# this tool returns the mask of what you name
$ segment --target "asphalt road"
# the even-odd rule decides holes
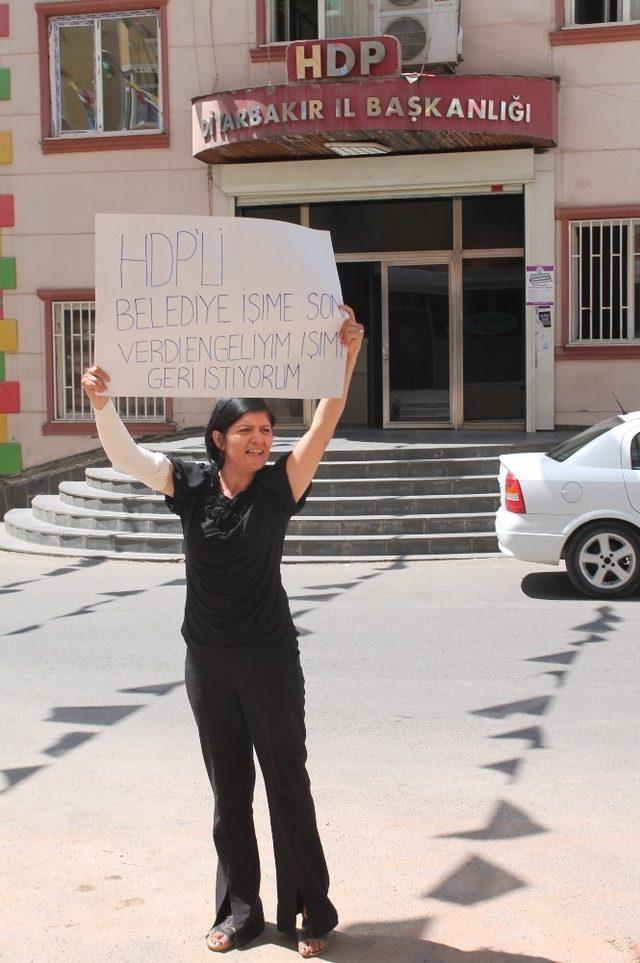
[[[341,924],[325,959],[345,963],[627,963],[640,933],[640,873],[638,732],[640,681],[640,596],[607,605],[576,596],[564,573],[505,559],[289,566],[283,571],[298,626],[307,684],[308,764]],[[185,590],[181,565],[0,555],[2,666],[0,790],[2,890],[1,959],[7,963],[105,961],[121,963],[193,963],[211,958],[202,940],[212,918],[211,798],[183,685],[184,646],[178,631]],[[264,791],[258,786],[255,819],[263,857],[263,894],[268,920],[275,918],[274,876]],[[245,952],[255,962],[296,960],[295,947],[269,926],[264,937]]]

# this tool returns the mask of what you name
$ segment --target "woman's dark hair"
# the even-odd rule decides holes
[[[273,428],[276,422],[275,416],[264,399],[254,398],[250,399],[240,398],[218,399],[215,405],[205,430],[205,446],[210,460],[216,463],[221,468],[224,460],[224,454],[213,441],[212,435],[213,431],[218,431],[224,435],[232,425],[244,415],[250,412],[265,412]]]

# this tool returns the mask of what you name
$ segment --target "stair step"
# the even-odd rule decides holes
[[[0,550],[14,553],[76,559],[80,557],[87,558],[114,559],[144,563],[149,562],[183,562],[184,556],[180,554],[173,555],[148,552],[111,552],[103,549],[97,550],[86,549],[80,550],[55,546],[40,545],[34,542],[14,537],[8,534],[4,525],[0,522]],[[492,551],[432,554],[374,555],[359,555],[339,556],[306,554],[297,556],[288,554],[283,555],[283,564],[316,564],[339,563],[345,565],[368,562],[400,564],[407,562],[426,562],[450,560],[468,560],[472,558],[502,558],[500,551]]]
[[[331,536],[295,536],[285,538],[285,551],[287,555],[305,555],[311,553],[318,557],[325,555],[336,556],[390,556],[460,554],[481,554],[498,551],[497,540],[494,530],[468,534],[448,533],[398,534],[389,536],[379,535],[358,535],[342,538]]]
[[[550,446],[544,442],[524,442],[520,444],[496,442],[492,443],[464,444],[457,443],[445,444],[421,445],[400,442],[377,446],[355,440],[351,442],[339,438],[335,444],[342,444],[346,447],[335,447],[332,442],[323,456],[322,462],[362,461],[398,461],[428,459],[472,458],[481,457],[496,460],[503,454],[531,451],[540,451]],[[206,462],[208,458],[204,444],[197,444],[176,442],[143,443],[141,447],[182,458]],[[274,443],[271,453],[274,457],[291,450],[299,439],[297,437]]]
[[[374,494],[383,496],[401,494],[405,495],[471,493],[486,493],[499,491],[496,474],[476,475],[453,475],[442,476],[423,476],[372,478],[342,478],[338,480],[318,478],[314,479],[314,492],[319,495],[341,498],[348,496]],[[141,494],[145,492],[146,486],[127,475],[110,468],[88,468],[85,473],[88,484],[95,489],[130,494]]]
[[[85,470],[85,476],[87,484],[98,491],[110,491],[125,494],[142,494],[150,491],[147,486],[128,475],[110,467],[92,467]]]
[[[380,513],[388,515],[453,513],[494,512],[499,508],[499,496],[496,482],[496,491],[488,493],[417,495],[399,495],[381,496],[374,494],[359,496],[346,496],[338,499],[311,494],[301,514],[340,516],[343,512],[350,515],[375,515]],[[64,482],[59,485],[60,498],[65,504],[72,505],[92,511],[109,511],[130,514],[142,513],[162,515],[169,512],[165,504],[164,496],[147,489],[138,494],[124,494],[96,489],[83,482]]]
[[[326,516],[311,516],[301,514],[292,518],[287,531],[287,538],[294,539],[299,536],[333,536],[339,538],[348,538],[361,535],[374,535],[385,537],[396,535],[410,535],[462,533],[466,534],[491,531],[495,524],[495,512],[484,513],[462,514],[456,513],[398,515]]]
[[[177,555],[182,554],[182,534],[165,534],[126,532],[100,531],[88,529],[58,526],[35,517],[31,509],[14,509],[5,514],[4,523],[6,532],[11,536],[45,545],[76,549],[81,551],[85,549],[121,553],[129,552]]]
[[[408,459],[401,461],[380,460],[366,461],[337,461],[321,462],[316,473],[316,479],[349,478],[425,477],[439,477],[453,475],[459,476],[497,474],[499,470],[499,459],[486,457],[456,458],[442,459]]]
[[[289,536],[306,535],[332,535],[338,537],[369,534],[388,535],[406,533],[479,532],[488,530],[494,525],[495,512],[475,512],[466,514],[454,513],[386,515],[319,515],[301,514],[292,519],[288,530]],[[93,531],[150,533],[163,534],[181,534],[180,518],[172,514],[96,511],[72,505],[53,495],[38,495],[33,499],[32,510],[35,518],[59,527],[89,529]]]
[[[137,512],[125,512],[87,508],[69,503],[54,495],[37,495],[32,502],[32,510],[35,517],[53,525],[116,532],[136,532],[143,533],[150,532],[183,535],[180,518],[168,511],[147,513]]]
[[[498,548],[494,531],[467,533],[434,533],[385,535],[371,534],[343,537],[331,535],[299,535],[285,538],[285,553],[288,557],[312,555],[316,557],[350,557],[458,554],[495,552]],[[100,551],[119,554],[136,552],[172,556],[181,554],[182,538],[172,534],[161,534],[150,532],[119,532],[58,526],[36,517],[30,509],[13,509],[6,514],[4,524],[6,533],[11,537],[47,546],[79,550]]]
[[[135,551],[131,552],[114,552],[104,549],[86,549],[68,548],[60,545],[48,544],[39,544],[28,537],[16,537],[8,533],[6,525],[0,522],[0,551],[29,555],[75,559],[82,558],[114,559],[144,563],[148,562],[177,563],[183,562],[185,556],[181,553],[173,554]],[[303,562],[312,562],[311,558],[302,558],[283,559],[284,562],[291,561],[299,564]],[[351,562],[351,559],[341,561]],[[320,561],[328,561],[326,558]]]
[[[356,480],[369,478],[410,477],[428,478],[448,476],[497,475],[499,470],[499,458],[474,457],[473,458],[417,459],[399,461],[383,460],[364,461],[360,460],[330,461],[320,462],[315,477],[317,481],[336,479]],[[126,487],[129,477],[114,469],[104,468],[100,469],[87,469],[86,478],[98,487],[102,487],[107,483],[114,483]],[[199,462],[203,459],[192,459]]]
[[[487,475],[454,475],[438,477],[401,477],[350,479],[331,480],[327,479],[315,479],[313,485],[313,491],[316,496],[332,497],[341,500],[348,496],[394,496],[398,495],[413,496],[459,494],[496,494],[500,491],[496,474]]]
[[[164,495],[152,491],[144,486],[140,486],[136,494],[96,488],[84,482],[65,481],[60,483],[59,488],[60,499],[66,503],[98,511],[106,510],[119,512],[164,514],[170,512],[166,506]]]

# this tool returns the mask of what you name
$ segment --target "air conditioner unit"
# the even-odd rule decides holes
[[[375,30],[378,35],[391,35],[397,37],[401,46],[401,59],[403,64],[426,65],[457,63],[460,58],[460,0],[376,0]]]

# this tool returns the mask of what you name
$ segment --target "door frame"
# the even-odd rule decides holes
[[[524,258],[524,248],[469,249],[462,251],[461,241],[454,250],[447,250],[423,252],[372,252],[336,255],[336,263],[373,262],[380,264],[381,278],[382,368],[382,428],[457,429],[481,430],[493,428],[524,428],[524,419],[489,420],[465,422],[464,417],[463,322],[463,264],[465,259],[480,258]],[[450,411],[450,421],[391,421],[390,416],[389,356],[389,334],[388,267],[414,265],[447,264],[449,268],[449,347],[450,381],[449,389]],[[461,217],[461,205],[456,203],[460,198],[454,198],[454,219]],[[529,387],[525,379],[525,406]],[[526,316],[525,312],[525,342],[523,346],[526,353]]]
[[[451,386],[454,382],[453,372],[459,368],[460,377],[462,372],[462,346],[459,338],[451,338],[454,319],[459,319],[460,335],[462,331],[461,290],[461,266],[455,267],[455,254],[450,250],[423,252],[410,251],[404,252],[371,252],[348,254],[335,254],[336,263],[376,263],[380,265],[381,296],[382,386],[382,428],[441,428],[445,429],[455,427],[454,416],[459,420],[462,413],[462,386],[459,376],[455,382],[460,391],[460,396],[454,405]],[[388,267],[393,266],[415,265],[446,264],[449,268],[448,276],[449,294],[449,322],[450,326],[449,345],[450,375],[450,421],[414,421],[408,422],[390,421],[389,356],[389,313],[388,290]],[[452,279],[456,270],[459,274],[458,296],[454,290]],[[453,307],[456,297],[460,302],[454,312]]]

